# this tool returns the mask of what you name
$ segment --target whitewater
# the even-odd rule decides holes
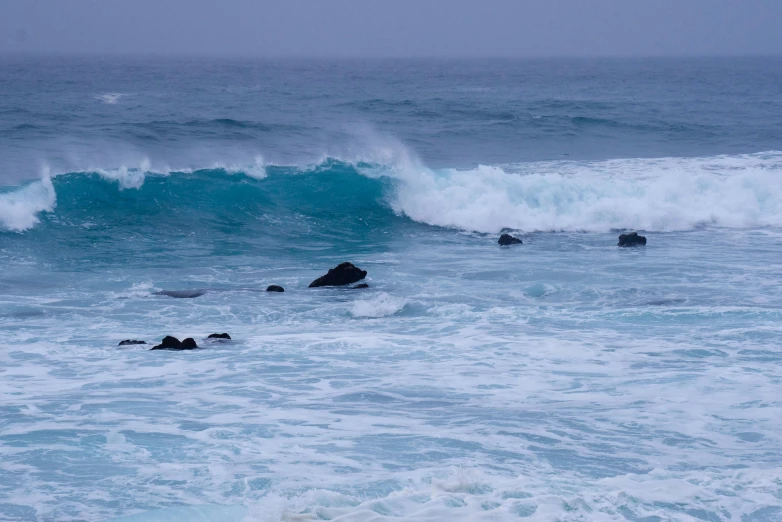
[[[0,520],[171,521],[513,521],[773,521],[782,518],[782,263],[782,152],[777,125],[782,115],[778,60],[230,62],[206,61],[53,62],[34,58],[2,58],[6,96],[0,106]],[[367,271],[367,288],[307,288],[310,282],[345,260]],[[199,350],[149,351],[166,335],[195,338]],[[636,230],[648,238],[646,247],[617,248],[617,235]],[[499,248],[497,238],[503,231],[518,236],[524,244]],[[147,345],[118,346],[125,339],[145,340]],[[219,332],[230,332],[231,341],[207,339]]]

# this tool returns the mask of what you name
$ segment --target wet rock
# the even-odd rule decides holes
[[[366,283],[361,283],[351,288],[356,289],[364,289],[369,288],[369,285]]]
[[[507,246],[515,244],[523,244],[522,240],[508,234],[502,234],[498,240],[498,244],[501,246]]]
[[[151,350],[170,349],[181,349],[182,344],[180,340],[172,336],[165,336],[159,345],[154,346]]]
[[[230,334],[226,333],[213,333],[208,336],[208,339],[224,339],[231,340]]]
[[[265,290],[268,292],[283,292],[285,291],[283,287],[276,285],[271,285]]]
[[[181,343],[181,349],[184,350],[193,349],[198,348],[196,341],[192,338],[185,338]]]
[[[309,288],[328,286],[343,286],[358,282],[366,277],[367,272],[356,267],[351,263],[345,262],[332,269],[326,274],[313,281],[309,286]]]
[[[638,235],[637,232],[632,232],[628,234],[621,234],[619,237],[619,241],[617,245],[621,247],[640,246],[646,245],[646,237]]]
[[[145,341],[141,340],[124,340],[119,343],[119,346],[134,345],[143,345],[147,344]]]
[[[194,290],[164,290],[152,293],[155,295],[159,295],[171,297],[176,298],[195,298],[203,295],[207,293],[207,291],[202,289],[198,289]]]
[[[159,345],[154,346],[151,350],[188,350],[198,348],[197,344],[193,338],[187,338],[182,341],[180,341],[176,338],[172,336],[166,336]]]

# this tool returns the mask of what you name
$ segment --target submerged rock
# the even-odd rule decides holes
[[[507,246],[515,244],[523,244],[522,240],[508,234],[502,234],[498,240],[498,244],[501,246]]]
[[[124,340],[120,342],[118,346],[135,345],[143,345],[148,344],[144,341],[142,340]]]
[[[638,235],[637,232],[632,232],[628,234],[620,234],[617,246],[623,247],[636,246],[641,246],[646,245],[646,237]]]
[[[268,292],[283,292],[285,291],[283,287],[276,285],[271,285],[265,290]]]
[[[155,295],[161,295],[176,298],[195,298],[203,295],[208,292],[205,290],[198,289],[196,290],[164,290],[152,293]]]
[[[369,285],[366,283],[361,283],[351,288],[356,289],[364,289],[369,288]]]
[[[358,282],[366,277],[367,271],[359,269],[349,262],[345,262],[332,269],[326,274],[313,281],[309,286],[309,288],[328,286],[342,286]]]
[[[227,333],[213,333],[208,336],[208,339],[224,339],[231,340],[231,336]]]

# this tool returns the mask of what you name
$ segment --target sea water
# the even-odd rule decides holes
[[[241,521],[487,520],[782,521],[782,59],[251,61],[3,57],[0,68],[0,520]],[[344,260],[368,271],[368,289],[307,288],[309,282]],[[195,338],[201,349],[181,352],[147,350],[166,335]],[[634,229],[649,238],[646,247],[617,249],[617,235]],[[168,290],[206,292],[195,299],[178,299],[155,293]],[[525,243],[502,249],[496,239],[505,230]],[[222,331],[232,335],[229,343],[204,339]],[[147,345],[117,346],[122,339],[146,340]],[[285,286],[285,293],[264,292],[270,283]]]

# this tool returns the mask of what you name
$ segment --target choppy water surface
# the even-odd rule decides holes
[[[545,520],[782,520],[782,406],[779,401],[782,321],[782,161],[779,62],[769,60],[478,62],[93,63],[75,60],[68,69],[43,60],[3,59],[0,133],[0,331],[0,520]],[[345,259],[368,271],[369,289],[306,289],[310,281]],[[202,349],[189,352],[147,351],[148,346],[117,347],[123,338],[157,342],[165,335],[196,338]],[[616,248],[617,234],[638,229],[649,239],[646,248]],[[503,229],[520,236],[525,244],[501,249],[495,242]],[[205,291],[193,300],[155,295],[162,290]],[[206,341],[214,332],[230,332],[231,342]],[[268,284],[283,285],[286,293],[265,293]]]

